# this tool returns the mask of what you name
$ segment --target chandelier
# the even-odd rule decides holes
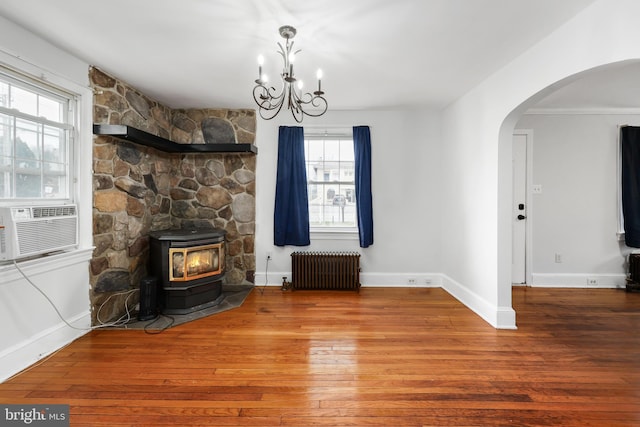
[[[301,80],[296,79],[293,66],[296,54],[302,50],[293,51],[294,42],[292,40],[296,34],[296,28],[289,26],[283,26],[279,28],[279,32],[286,42],[284,46],[278,41],[279,53],[283,60],[283,67],[281,75],[282,83],[281,91],[277,92],[273,86],[268,86],[268,77],[261,71],[265,60],[261,54],[258,58],[258,77],[255,81],[256,85],[253,90],[253,97],[259,108],[259,115],[266,120],[273,119],[280,111],[285,103],[298,123],[302,122],[304,115],[315,117],[323,115],[327,110],[328,105],[321,87],[322,71],[318,70],[317,75],[318,85],[317,90],[311,93],[303,93],[302,89],[303,85]]]

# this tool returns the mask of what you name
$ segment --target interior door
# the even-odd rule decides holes
[[[512,284],[526,284],[526,277],[527,275],[526,266],[527,226],[527,144],[528,134],[514,134],[512,154],[513,158],[512,168],[513,172],[513,196],[512,219]]]

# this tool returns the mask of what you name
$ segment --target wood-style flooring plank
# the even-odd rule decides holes
[[[640,295],[609,289],[546,289],[518,287],[513,289],[513,300],[519,330],[496,330],[445,292],[436,288],[362,288],[359,292],[309,291],[283,292],[276,288],[255,289],[240,308],[174,327],[158,335],[138,330],[96,330],[82,337],[44,361],[0,385],[0,403],[43,404],[70,404],[71,426],[463,426],[640,426]]]

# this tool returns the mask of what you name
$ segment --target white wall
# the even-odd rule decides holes
[[[634,24],[634,18],[640,10],[640,3],[630,0],[598,0],[539,43],[490,77],[445,110],[443,125],[444,154],[443,159],[444,180],[448,186],[443,203],[443,226],[450,234],[450,239],[443,239],[443,263],[446,288],[495,327],[515,328],[515,314],[511,308],[511,142],[515,122],[526,109],[569,78],[589,69],[615,62],[640,58],[640,27]],[[463,264],[457,261],[462,257],[471,261]],[[450,194],[458,190],[459,197]]]
[[[39,77],[44,77],[50,82],[80,95],[80,124],[76,142],[79,146],[76,168],[78,180],[74,189],[74,194],[79,206],[80,248],[73,252],[30,261],[22,261],[18,265],[35,285],[41,288],[56,305],[65,319],[81,330],[73,329],[62,322],[46,299],[22,277],[19,271],[12,265],[0,265],[0,330],[0,382],[85,333],[90,324],[89,285],[89,261],[92,249],[92,222],[91,218],[92,192],[91,160],[92,156],[91,140],[92,94],[88,87],[88,64],[62,51],[0,16],[0,63]]]
[[[535,114],[522,116],[516,128],[533,130],[533,184],[542,185],[542,193],[533,195],[529,219],[532,223],[532,239],[533,249],[532,264],[533,286],[587,286],[587,278],[597,279],[599,287],[624,286],[626,273],[626,258],[630,250],[617,237],[618,218],[617,199],[618,180],[617,173],[617,147],[618,125],[640,123],[639,115],[603,114]],[[556,262],[556,253],[561,255],[561,263]]]
[[[297,250],[357,251],[361,253],[361,281],[364,286],[405,286],[409,277],[416,279],[418,285],[425,285],[428,278],[434,285],[439,281],[440,263],[440,211],[439,207],[441,191],[440,160],[440,117],[438,113],[427,111],[330,111],[321,118],[306,118],[301,125],[316,128],[324,126],[350,127],[356,125],[369,125],[371,129],[372,149],[372,179],[374,223],[374,244],[368,248],[360,248],[356,235],[349,240],[337,239],[322,240],[312,236],[310,247],[277,247],[273,245],[273,214],[276,174],[278,125],[295,125],[288,112],[282,112],[275,120],[267,121],[258,118],[257,147],[258,145],[256,228],[257,285],[280,285],[283,276],[291,277],[290,253]],[[266,253],[271,251],[273,259],[269,264],[268,281],[265,277]]]

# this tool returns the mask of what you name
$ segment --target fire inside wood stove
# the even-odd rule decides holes
[[[168,314],[185,314],[216,305],[221,297],[224,274],[225,240],[225,230],[217,229],[203,230],[195,229],[193,230],[173,230],[159,231],[150,233],[150,251],[149,272],[158,280],[157,287],[159,307],[161,312]]]
[[[222,267],[221,259],[223,256],[222,250],[223,246],[222,242],[217,244],[186,248],[173,248],[169,249],[171,281],[178,281],[193,280],[198,278],[211,276],[220,274]]]

